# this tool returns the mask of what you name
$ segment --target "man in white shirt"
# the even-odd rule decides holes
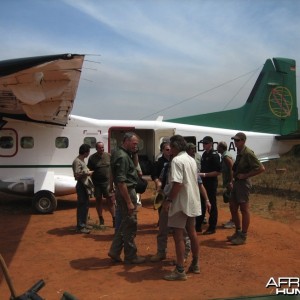
[[[182,136],[178,135],[173,135],[170,140],[170,145],[173,158],[171,164],[169,180],[169,188],[165,187],[165,191],[168,190],[166,202],[165,200],[162,207],[168,211],[168,227],[173,228],[173,235],[175,243],[176,253],[176,269],[163,278],[167,280],[186,280],[187,278],[183,265],[184,265],[184,254],[185,250],[184,235],[185,228],[191,241],[191,247],[193,258],[188,271],[196,274],[200,273],[198,261],[199,255],[199,245],[197,235],[195,228],[195,217],[201,215],[201,208],[199,191],[197,177],[197,166],[195,160],[186,153],[186,142]]]

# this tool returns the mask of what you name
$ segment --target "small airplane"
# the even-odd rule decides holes
[[[236,149],[231,137],[238,131],[244,131],[247,135],[247,144],[262,161],[277,158],[291,149],[293,145],[300,143],[300,135],[295,133],[298,129],[298,114],[296,92],[296,63],[294,59],[281,58],[267,59],[261,72],[245,105],[237,109],[164,121],[161,116],[152,121],[112,120],[100,120],[70,115],[78,86],[85,55],[74,54],[60,54],[7,60],[0,63],[0,191],[22,195],[32,195],[32,205],[37,212],[45,214],[54,212],[57,207],[57,197],[75,193],[75,182],[71,166],[73,160],[78,154],[79,146],[83,143],[89,144],[94,152],[96,141],[103,141],[106,149],[111,152],[121,143],[124,132],[133,130],[140,137],[139,158],[144,175],[150,175],[151,166],[159,154],[161,141],[175,134],[179,134],[185,137],[187,141],[195,144],[199,153],[203,151],[202,138],[208,134],[213,137],[215,144],[222,140],[227,142],[230,151],[235,155]]]

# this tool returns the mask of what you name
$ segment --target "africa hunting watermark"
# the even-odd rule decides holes
[[[267,283],[265,288],[276,288],[276,295],[300,295],[300,286],[299,288],[300,278],[298,277],[278,277],[277,280],[273,277],[271,277]]]

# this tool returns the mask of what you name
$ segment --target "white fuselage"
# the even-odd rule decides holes
[[[8,146],[0,145],[0,166],[1,170],[0,185],[1,190],[24,194],[32,194],[42,190],[49,190],[58,196],[74,193],[76,183],[74,179],[71,166],[74,159],[78,154],[78,150],[81,144],[86,143],[93,144],[97,141],[102,141],[105,146],[105,151],[110,152],[121,144],[124,131],[135,131],[141,139],[139,155],[153,162],[159,153],[159,147],[162,140],[174,134],[180,134],[196,144],[198,153],[202,154],[203,148],[201,141],[205,135],[213,136],[215,150],[218,142],[225,141],[228,145],[229,150],[234,158],[236,154],[236,149],[231,138],[238,131],[224,129],[180,124],[158,121],[103,120],[99,120],[75,116],[70,116],[69,123],[65,126],[49,125],[38,123],[10,120],[0,131],[0,138],[4,141],[9,141]],[[246,132],[247,138],[247,146],[253,150],[260,160],[278,158],[280,154],[286,153],[294,145],[285,143],[275,140],[276,135],[252,132]],[[22,142],[29,139],[33,141],[30,147],[23,147]],[[91,153],[96,152],[93,147]]]

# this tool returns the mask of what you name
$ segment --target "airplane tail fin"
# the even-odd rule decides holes
[[[172,122],[213,127],[217,127],[247,131],[251,131],[284,135],[297,131],[298,127],[298,114],[296,88],[296,63],[294,59],[280,58],[273,58],[273,63],[271,59],[267,59],[261,72],[245,104],[239,108],[225,111],[172,119],[167,121]]]

